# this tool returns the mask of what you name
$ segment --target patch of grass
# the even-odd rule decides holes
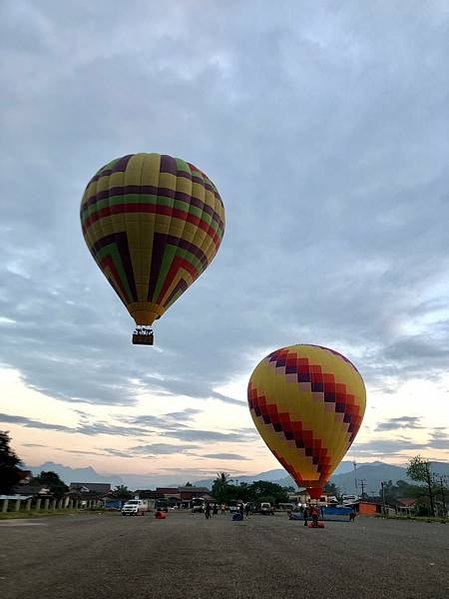
[[[401,520],[416,521],[430,523],[436,523],[447,524],[449,523],[449,519],[447,518],[436,517],[434,518],[426,516],[410,516],[390,515],[386,516],[382,515],[377,516],[382,519],[395,520]]]
[[[96,510],[76,509],[57,509],[55,510],[43,510],[35,511],[37,510],[26,511],[12,512],[0,513],[0,520],[13,519],[40,518],[39,517],[70,515],[69,514],[76,515],[98,513],[107,513],[109,512],[104,512],[100,509]]]

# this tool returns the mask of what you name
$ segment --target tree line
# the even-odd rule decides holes
[[[381,500],[390,505],[397,505],[400,499],[413,498],[417,500],[418,514],[435,516],[438,511],[447,514],[449,495],[446,478],[433,471],[432,462],[418,455],[408,461],[407,476],[417,484],[411,484],[401,480],[394,484],[391,480],[382,484],[378,497],[372,499]],[[266,481],[257,481],[252,483],[238,482],[230,478],[230,473],[220,472],[214,481],[212,487],[212,495],[217,502],[227,504],[234,500],[257,503],[268,502],[274,505],[289,502],[288,492],[294,492],[294,487],[283,487],[275,483]],[[11,447],[11,439],[7,431],[0,431],[0,494],[10,494],[23,477],[22,462]],[[32,477],[30,484],[34,486],[46,486],[54,497],[61,498],[70,490],[56,473],[43,471],[37,476]],[[115,489],[114,496],[126,500],[133,496],[126,486],[120,485]],[[328,494],[341,498],[340,490],[332,483],[328,483],[324,490]],[[186,485],[191,486],[190,482]]]

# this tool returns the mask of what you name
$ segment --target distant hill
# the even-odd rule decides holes
[[[180,471],[179,475],[174,472],[169,475],[148,474],[148,475],[125,473],[119,475],[103,474],[97,472],[90,466],[82,468],[73,468],[52,462],[47,462],[37,466],[24,466],[36,475],[43,471],[55,471],[65,483],[76,482],[99,482],[110,483],[112,487],[125,484],[132,490],[139,488],[153,489],[157,486],[175,486],[186,483],[185,474]],[[396,484],[399,479],[411,482],[407,477],[405,467],[390,465],[377,461],[375,462],[357,465],[356,475],[359,484],[357,493],[360,493],[360,480],[364,481],[365,493],[377,495],[379,490],[381,481],[391,481]],[[294,482],[283,468],[261,472],[253,475],[231,476],[232,481],[251,483],[259,480],[274,482],[283,486],[291,486],[297,488]],[[340,490],[344,494],[355,494],[355,487],[353,461],[343,461],[337,469],[331,480]],[[432,462],[433,470],[436,473],[449,476],[449,463],[443,462]],[[214,478],[195,480],[192,476],[190,480],[196,485],[211,488]]]
[[[386,464],[381,462],[374,462],[367,464],[362,464],[358,465],[355,474],[354,470],[345,473],[335,474],[331,477],[331,482],[337,486],[343,494],[359,494],[361,490],[361,486],[360,482],[363,481],[365,492],[371,495],[378,495],[381,486],[381,482],[390,480],[394,483],[400,480],[411,482],[407,477],[406,472],[406,468],[398,466]],[[358,486],[357,491],[355,488],[355,477],[358,482]]]
[[[371,495],[378,495],[382,480],[388,482],[390,479],[394,484],[401,480],[408,482],[413,482],[407,476],[405,467],[387,464],[382,462],[377,461],[372,463],[359,464],[356,469],[356,476],[358,484],[357,494],[360,494],[361,488],[360,481],[363,480],[365,492]],[[329,481],[333,483],[338,487],[343,494],[355,494],[355,479],[353,462],[349,461],[343,461]],[[292,478],[282,469],[276,469],[252,475],[233,477],[234,481],[251,483],[258,480],[273,482],[286,487],[290,486],[297,487]],[[432,462],[433,472],[449,476],[449,463],[441,462]],[[195,482],[199,485],[211,487],[214,479],[203,479]]]
[[[158,486],[165,486],[172,487],[181,484],[185,484],[186,480],[185,474],[181,472],[180,474],[161,475],[124,473],[117,475],[98,473],[95,469],[90,466],[82,468],[73,468],[56,463],[51,462],[47,462],[43,464],[35,466],[25,466],[23,467],[30,470],[36,475],[43,471],[52,471],[57,473],[66,484],[70,484],[70,482],[97,482],[110,483],[113,488],[124,483],[130,490],[143,489],[153,489]]]
[[[283,468],[266,471],[253,475],[231,476],[231,480],[238,481],[238,484],[245,482],[250,484],[255,481],[262,481],[273,482],[285,487],[292,486],[296,489],[296,484]],[[353,470],[353,464],[349,461],[343,461],[336,470],[337,473],[346,473]],[[214,479],[202,479],[194,482],[200,486],[204,486],[211,488]]]
[[[413,483],[407,476],[405,467],[391,465],[378,461],[366,464],[360,464],[357,468],[355,475],[354,471],[332,475],[331,480],[340,490],[344,494],[355,494],[355,476],[358,482],[358,488],[357,493],[360,493],[361,489],[360,481],[364,480],[364,490],[370,495],[378,495],[382,480],[387,483],[390,479],[395,485],[400,480]],[[449,463],[441,462],[432,462],[432,468],[435,473],[445,475],[449,475]]]
[[[80,468],[73,468],[56,463],[51,462],[47,462],[37,466],[25,466],[25,469],[28,469],[32,471],[34,475],[38,475],[42,471],[52,471],[58,474],[61,479],[67,484],[74,482],[101,482],[110,483],[114,487],[123,484],[123,481],[121,477],[116,475],[102,474],[97,473],[91,466]]]

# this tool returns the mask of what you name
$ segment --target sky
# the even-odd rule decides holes
[[[314,343],[337,349],[354,362],[366,382],[368,403],[364,423],[346,459],[402,464],[417,453],[435,460],[449,460],[449,233],[449,84],[449,4],[443,0],[399,2],[268,1],[132,0],[112,11],[107,1],[5,0],[0,4],[0,113],[2,138],[0,215],[0,430],[9,430],[14,449],[29,467],[52,461],[73,467],[92,466],[100,473],[158,475],[181,482],[226,471],[235,476],[268,470],[279,466],[256,433],[246,402],[246,384],[256,364],[273,349],[296,343]],[[157,323],[155,348],[131,346],[132,320],[92,260],[81,233],[78,208],[87,182],[100,167],[119,156],[137,152],[158,152],[180,157],[202,168],[218,187],[226,208],[227,230],[220,250],[208,270]]]

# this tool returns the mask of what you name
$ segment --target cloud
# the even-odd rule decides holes
[[[360,442],[352,446],[350,452],[351,456],[358,457],[368,457],[391,456],[397,455],[403,453],[404,451],[413,452],[425,449],[428,445],[428,443],[421,443],[405,437],[398,437],[400,438],[392,439],[374,438],[366,442]]]
[[[432,449],[449,450],[449,431],[446,429],[434,429],[430,434],[430,440],[429,444]]]
[[[97,420],[81,421],[78,425],[73,427],[40,421],[20,416],[4,414],[0,414],[0,422],[7,423],[19,424],[28,428],[32,428],[56,431],[60,431],[73,434],[77,433],[89,436],[103,435],[124,436],[130,436],[134,437],[138,435],[144,436],[149,434],[150,430],[144,427],[136,426],[113,424],[106,422]]]
[[[190,429],[183,430],[167,431],[162,433],[162,436],[174,437],[179,440],[190,441],[196,441],[204,443],[227,442],[244,442],[251,439],[251,435],[245,432],[221,432],[208,430]]]
[[[23,443],[23,446],[26,447],[35,447],[48,448],[48,445],[43,444],[31,443]]]
[[[172,412],[158,416],[141,414],[142,415],[134,416],[123,415],[121,419],[130,424],[161,430],[167,429],[169,430],[178,429],[182,429],[187,427],[186,423],[192,422],[196,416],[202,412],[200,409],[188,408],[182,411]]]
[[[12,415],[4,414],[0,413],[0,422],[4,423],[19,424],[25,427],[32,428],[47,430],[69,432],[74,432],[71,428],[63,425],[43,422],[16,415]]]
[[[230,453],[215,453],[211,454],[205,454],[200,457],[206,458],[224,460],[247,460],[248,458],[244,456],[238,454]]]
[[[70,433],[140,436],[158,430],[181,441],[245,442],[241,434],[191,430],[188,414],[176,418],[134,417],[122,425],[107,423],[107,406],[135,406],[143,394],[220,400],[236,411],[246,406],[245,398],[215,391],[234,379],[246,378],[268,350],[295,342],[316,342],[339,349],[355,362],[370,386],[387,390],[415,377],[436,381],[446,374],[449,355],[447,231],[449,216],[447,164],[448,142],[447,35],[448,14],[444,3],[430,2],[421,10],[403,12],[393,3],[380,12],[350,0],[336,11],[325,4],[286,2],[281,12],[273,3],[255,4],[174,2],[167,6],[130,0],[125,11],[114,12],[102,1],[78,6],[75,20],[64,3],[3,3],[0,30],[5,68],[1,80],[4,99],[0,114],[5,152],[0,173],[2,195],[0,322],[0,362],[20,371],[24,384],[72,405],[89,404],[103,408],[105,416],[70,427],[11,416],[19,425]],[[136,348],[129,343],[133,323],[89,255],[80,231],[78,209],[85,184],[96,170],[112,158],[133,151],[160,151],[183,157],[203,168],[219,187],[227,209],[227,230],[223,245],[209,269],[157,324],[155,348]],[[379,424],[378,431],[395,431],[392,419]]]
[[[412,429],[422,429],[425,427],[421,424],[422,418],[420,417],[401,416],[401,417],[391,418],[385,421],[378,424],[375,431],[389,431],[398,430],[403,428]]]
[[[174,445],[162,443],[154,443],[150,444],[141,445],[130,448],[130,452],[136,455],[155,456],[159,455],[163,455],[178,454],[188,452],[199,447],[200,446],[192,444],[178,445]]]
[[[79,8],[75,30],[63,11],[24,4],[4,9],[3,30],[7,103],[3,113],[5,144],[10,148],[2,176],[9,193],[4,216],[5,232],[1,239],[3,291],[0,308],[9,332],[1,348],[5,362],[19,369],[28,385],[66,401],[99,404],[133,405],[141,389],[204,398],[214,397],[238,406],[245,401],[216,393],[213,389],[238,374],[248,373],[261,356],[260,350],[308,339],[350,348],[368,379],[379,379],[379,371],[438,376],[447,361],[448,330],[430,322],[424,336],[399,335],[401,324],[428,317],[441,309],[430,289],[447,271],[444,261],[448,210],[444,159],[449,145],[443,133],[447,119],[444,71],[446,42],[440,25],[448,16],[436,3],[406,22],[393,6],[383,13],[362,13],[357,3],[349,3],[337,14],[287,3],[284,15],[267,6],[255,23],[250,6],[239,8],[238,26],[228,28],[229,7],[198,8],[191,4],[158,11],[131,1],[128,15],[107,15],[107,27],[96,25],[95,9]],[[94,171],[112,157],[130,151],[129,138],[137,149],[165,149],[195,161],[216,180],[228,210],[228,232],[218,257],[205,275],[157,325],[156,350],[140,352],[128,344],[132,323],[91,260],[81,238],[77,212],[83,186]],[[431,341],[437,327],[442,339]],[[151,19],[151,40],[145,33]],[[71,167],[68,178],[66,162],[69,155]],[[153,375],[148,377],[149,356]]]

